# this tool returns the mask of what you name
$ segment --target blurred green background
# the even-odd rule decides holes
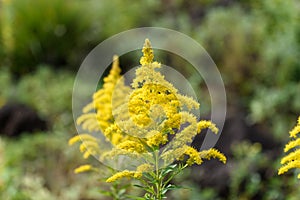
[[[194,178],[196,173],[201,174],[202,168],[195,167],[184,172],[176,181],[192,189],[181,189],[170,194],[170,199],[283,199],[300,199],[299,183],[293,173],[278,177],[277,170],[284,145],[288,140],[288,131],[293,127],[300,112],[300,2],[296,0],[242,0],[238,1],[228,0],[148,0],[140,1],[118,0],[101,1],[91,0],[38,0],[0,0],[0,107],[13,102],[23,103],[35,109],[40,117],[48,120],[50,130],[33,134],[24,134],[17,138],[0,137],[0,198],[5,200],[48,199],[80,200],[87,199],[107,199],[97,192],[99,188],[106,187],[93,176],[88,174],[78,175],[73,174],[73,169],[84,162],[76,147],[68,147],[67,142],[76,132],[73,122],[71,103],[73,82],[77,71],[85,56],[100,42],[113,35],[132,28],[147,26],[157,26],[173,29],[186,34],[200,43],[208,52],[219,68],[226,87],[228,106],[227,133],[224,140],[233,140],[240,137],[237,142],[225,143],[218,148],[228,154],[229,158],[226,186],[222,186],[217,182],[208,186],[205,180]],[[188,77],[194,88],[199,91],[203,112],[209,113],[205,84],[199,77],[194,77],[186,67],[182,72]],[[158,61],[173,66],[189,65],[174,57],[161,55],[169,62]],[[120,65],[131,63],[125,56]],[[223,173],[218,181],[226,178]]]

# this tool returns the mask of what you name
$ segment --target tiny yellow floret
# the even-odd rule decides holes
[[[84,172],[89,171],[93,168],[92,167],[91,165],[83,165],[79,167],[74,170],[75,175],[76,174]]]

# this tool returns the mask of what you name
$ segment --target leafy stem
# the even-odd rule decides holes
[[[141,188],[146,192],[146,193],[143,198],[137,198],[135,199],[157,200],[161,200],[165,198],[166,198],[166,193],[170,190],[176,189],[179,188],[179,187],[170,183],[173,178],[177,175],[185,168],[189,165],[185,164],[177,164],[169,165],[160,169],[159,166],[159,161],[160,157],[158,148],[153,151],[153,164],[155,167],[155,171],[151,172],[145,172],[144,171],[143,176],[140,180],[143,186],[139,185],[134,185]]]

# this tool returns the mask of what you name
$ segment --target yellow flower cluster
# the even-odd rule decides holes
[[[69,145],[73,145],[75,143],[79,141],[84,141],[80,146],[80,152],[83,153],[83,157],[86,159],[91,155],[97,153],[101,152],[100,151],[99,143],[98,142],[99,140],[93,136],[89,134],[81,134],[73,137],[69,140]]]
[[[145,152],[145,149],[142,143],[130,140],[127,140],[117,145],[117,148],[120,149],[125,150],[129,152],[134,152],[141,153]]]
[[[168,141],[168,139],[167,134],[163,134],[162,132],[157,131],[154,131],[150,132],[150,135],[153,135],[147,139],[147,145],[150,147],[154,147],[162,144],[162,145],[167,143]]]
[[[119,172],[117,173],[107,179],[106,182],[113,182],[117,180],[125,177],[130,178],[135,176],[136,172],[134,171],[125,170],[121,172]]]
[[[113,182],[124,177],[130,178],[132,177],[137,178],[137,179],[141,177],[143,172],[148,172],[152,170],[153,170],[153,166],[150,166],[152,165],[146,163],[139,166],[136,171],[132,171],[126,170],[119,172],[115,174],[106,180],[106,182]]]
[[[189,157],[187,161],[185,162],[189,165],[197,164],[199,165],[203,162],[200,156],[199,157],[199,152],[195,149],[194,148],[189,146],[185,146],[185,149],[184,154],[188,155]]]
[[[300,143],[300,138],[297,138],[299,133],[300,133],[300,117],[299,115],[298,122],[294,128],[289,132],[291,138],[293,138],[294,139],[287,144],[286,145],[284,149],[284,152],[287,152],[293,149],[294,149],[294,151],[285,156],[281,159],[281,163],[283,166],[278,170],[278,174],[280,175],[284,173],[285,173],[291,169],[296,168],[300,168],[300,147],[299,149]],[[300,174],[299,172],[298,177],[300,180]]]
[[[115,101],[118,105],[122,104],[124,100],[122,96],[131,89],[124,85],[124,81],[120,74],[121,70],[119,66],[119,61],[117,56],[114,55],[112,68],[108,76],[104,78],[103,88],[94,93],[93,97],[93,101],[83,108],[83,114],[76,120],[77,124],[82,126],[83,129],[91,131],[97,131],[101,130],[103,132],[109,127],[113,124],[114,120],[112,113],[112,100],[113,92],[115,89],[115,87],[118,83],[118,94],[120,94],[119,98]],[[110,134],[109,140],[112,140],[114,136]],[[95,108],[95,112],[93,112]]]
[[[204,120],[200,121],[197,125],[197,132],[201,132],[201,130],[208,128],[212,131],[212,132],[217,134],[219,130],[218,129],[215,124],[214,125],[211,121]]]
[[[199,153],[201,158],[202,158],[210,160],[212,158],[216,158],[218,159],[225,164],[227,159],[226,158],[224,155],[224,154],[221,153],[217,150],[212,148],[208,150],[204,150],[200,152]]]
[[[76,123],[82,127],[85,130],[89,132],[96,131],[101,131],[104,135],[108,141],[115,145],[126,138],[122,134],[118,127],[115,127],[114,122],[114,118],[112,112],[112,103],[113,91],[118,83],[118,95],[115,95],[114,100],[115,104],[120,105],[123,103],[124,99],[123,100],[124,93],[128,92],[130,88],[125,86],[124,81],[120,74],[121,70],[119,66],[119,61],[117,56],[114,56],[113,61],[112,68],[110,71],[108,76],[104,78],[104,82],[103,87],[93,94],[93,101],[87,105],[83,109],[83,114],[77,118]],[[82,143],[79,148],[82,153],[85,159],[92,155],[98,156],[101,155],[100,145],[101,141],[95,137],[90,134],[86,133],[82,133],[75,136],[69,140],[69,145],[72,145],[77,142],[82,141]],[[80,173],[82,170],[77,171],[75,170],[76,173]]]
[[[186,162],[187,165],[191,165],[195,164],[199,165],[203,163],[203,159],[205,159],[209,160],[212,158],[216,158],[225,164],[227,159],[226,158],[222,153],[217,150],[213,148],[211,148],[207,150],[203,150],[199,152],[194,148],[190,146],[186,145],[181,149],[184,153],[184,154],[176,160],[182,160],[184,159],[184,155],[188,156],[188,158]]]
[[[184,159],[184,155],[188,156],[186,162],[188,165],[201,164],[204,159],[216,158],[225,163],[227,158],[221,153],[214,149],[200,152],[188,145],[192,142],[193,138],[204,129],[209,128],[215,133],[218,133],[218,129],[212,122],[204,120],[198,121],[196,117],[191,111],[200,107],[199,103],[191,98],[180,94],[176,88],[169,82],[165,78],[158,70],[161,66],[160,63],[153,61],[154,56],[150,41],[146,38],[143,50],[143,55],[140,60],[141,67],[137,68],[135,72],[135,77],[132,82],[131,87],[125,86],[123,76],[121,78],[118,58],[114,57],[113,65],[108,77],[105,78],[103,88],[97,91],[93,96],[93,101],[83,109],[83,114],[77,119],[77,123],[85,130],[90,131],[97,131],[102,133],[108,142],[113,145],[111,149],[100,150],[101,145],[101,141],[88,134],[81,134],[70,139],[69,144],[73,144],[81,139],[83,142],[79,150],[87,157],[92,154],[97,156],[102,162],[106,159],[116,159],[120,156],[127,156],[133,158],[139,158],[145,162],[137,166],[135,171],[131,171],[127,170],[116,173],[106,180],[112,182],[123,177],[130,177],[139,178],[143,172],[151,170],[158,163],[170,164],[179,158]]]
[[[93,168],[92,167],[91,165],[83,165],[79,167],[74,170],[74,171],[76,174],[84,172],[89,171]]]
[[[296,138],[298,133],[300,133],[300,116],[298,119],[298,122],[296,126],[289,132],[290,136],[291,137]]]

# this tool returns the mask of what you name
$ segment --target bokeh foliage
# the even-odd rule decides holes
[[[247,123],[263,125],[272,136],[284,144],[288,139],[288,133],[300,112],[300,22],[300,5],[298,1],[270,0],[261,1],[249,0],[238,1],[226,0],[193,0],[189,1],[177,0],[171,1],[167,0],[125,1],[116,0],[104,1],[89,0],[61,1],[7,0],[0,2],[0,107],[5,103],[16,101],[28,104],[37,110],[40,115],[49,119],[53,129],[46,134],[26,135],[17,141],[13,141],[1,138],[0,157],[0,199],[34,199],[34,193],[37,199],[78,199],[98,196],[91,190],[92,195],[83,192],[86,187],[90,188],[99,182],[93,179],[87,179],[80,175],[74,176],[71,171],[82,161],[76,149],[67,151],[67,140],[75,130],[72,124],[71,101],[72,89],[75,73],[86,54],[101,41],[121,31],[142,26],[161,26],[174,29],[185,33],[201,43],[217,64],[225,83],[229,108],[233,107],[244,112]],[[266,177],[259,173],[259,168],[268,168],[272,173],[277,171],[279,160],[269,159],[268,154],[256,145],[245,142],[233,148],[234,170],[231,175],[230,190],[231,199],[245,198],[252,199],[262,193],[261,199],[296,199],[299,195],[299,186],[292,174],[279,177],[275,173]],[[213,188],[201,188],[189,179],[190,173],[186,172],[177,182],[186,182],[194,190],[182,189],[170,199],[199,199],[199,192],[202,199],[221,199]],[[171,66],[182,66],[186,75],[193,74],[179,59],[165,56]],[[204,93],[203,80],[190,75],[190,80],[193,86],[201,90],[200,95]],[[58,185],[53,184],[53,177],[59,177],[62,183]],[[66,167],[57,167],[51,164],[58,162]],[[199,98],[209,101],[209,95]],[[249,149],[253,151],[251,155],[247,154]],[[205,107],[206,103],[199,102]],[[247,166],[253,167],[250,171]]]

